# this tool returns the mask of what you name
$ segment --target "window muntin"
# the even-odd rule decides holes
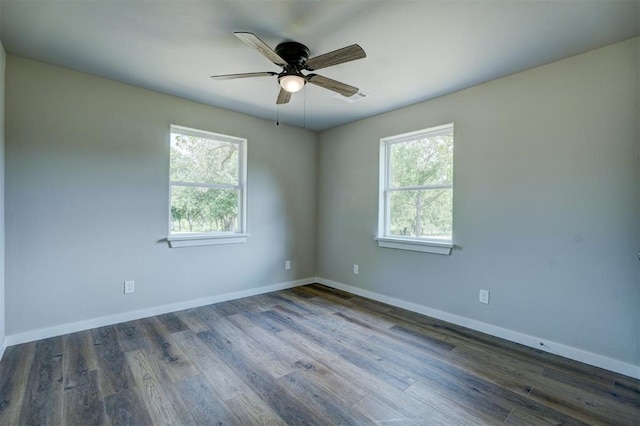
[[[177,126],[171,126],[170,149],[170,205],[169,228],[171,237],[214,236],[221,236],[246,233],[246,140],[239,138]]]
[[[453,123],[416,132],[381,139],[380,213],[378,238],[386,238],[416,242],[452,243],[453,235]]]

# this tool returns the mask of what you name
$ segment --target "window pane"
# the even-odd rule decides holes
[[[390,187],[398,187],[422,185],[451,184],[453,171],[453,134],[439,135],[390,145],[389,159]]]
[[[239,190],[233,189],[216,189],[173,185],[171,189],[171,233],[178,233],[227,232],[238,232],[238,216]]]
[[[170,157],[171,181],[178,182],[190,182],[214,184],[226,184],[237,185],[239,181],[239,159],[238,144],[184,135],[172,132],[171,137]]]
[[[452,188],[445,189],[413,190],[401,190],[392,192],[390,198],[390,235],[420,238],[428,238],[448,240],[452,239]]]

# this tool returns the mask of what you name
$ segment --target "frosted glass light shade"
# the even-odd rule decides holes
[[[288,92],[293,93],[300,91],[304,86],[306,84],[306,80],[302,77],[297,75],[286,75],[279,78],[279,83],[282,88]]]

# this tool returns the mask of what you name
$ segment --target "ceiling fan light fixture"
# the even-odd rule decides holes
[[[336,92],[346,97],[354,96],[359,92],[358,88],[323,76],[312,73],[305,76],[302,71],[313,71],[367,57],[364,51],[357,43],[309,59],[309,50],[307,46],[294,41],[286,41],[279,44],[273,49],[252,32],[233,32],[237,37],[249,46],[255,49],[263,56],[274,64],[282,68],[282,72],[278,73],[272,71],[219,75],[210,76],[215,80],[239,79],[255,77],[261,77],[278,76],[278,82],[281,87],[276,100],[277,105],[289,103],[293,93],[300,92],[307,82],[315,86]]]
[[[278,79],[280,86],[286,91],[292,93],[298,92],[303,88],[306,83],[306,79],[302,76],[295,74],[287,74],[282,76]]]

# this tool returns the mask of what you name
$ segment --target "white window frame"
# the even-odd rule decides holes
[[[238,145],[239,172],[238,184],[232,185],[171,181],[169,164],[169,186],[168,233],[167,240],[171,248],[176,248],[213,245],[245,243],[250,235],[247,231],[247,139],[176,125],[170,125],[170,133],[177,133],[189,136],[231,143]],[[225,189],[234,189],[239,190],[238,217],[238,230],[229,232],[210,232],[183,234],[171,233],[171,193],[173,186],[191,186],[204,188]]]
[[[391,189],[389,179],[389,167],[390,149],[393,144],[407,142],[426,137],[432,137],[441,134],[453,133],[454,123],[447,124],[407,133],[383,138],[380,141],[378,220],[378,231],[375,239],[380,247],[447,255],[449,255],[454,246],[452,234],[451,239],[440,239],[396,236],[389,233],[390,225],[390,195],[395,190],[408,190],[450,188],[453,190],[453,183],[441,185],[421,185]]]

